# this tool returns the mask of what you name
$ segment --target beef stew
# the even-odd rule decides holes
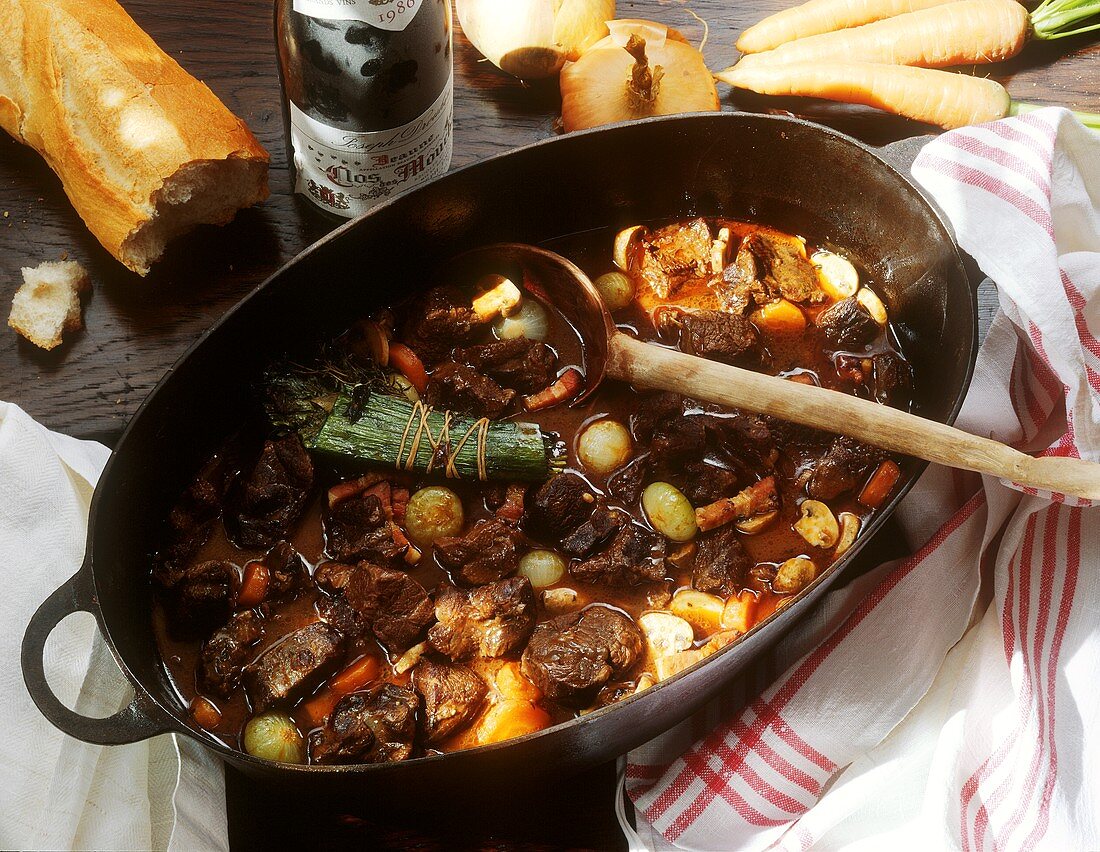
[[[439,287],[356,323],[308,364],[274,364],[265,383],[266,433],[249,454],[243,437],[210,461],[181,499],[153,568],[158,642],[172,681],[203,727],[230,745],[260,756],[320,763],[370,762],[475,747],[532,732],[645,689],[735,641],[805,588],[847,549],[899,479],[897,463],[871,447],[783,422],[609,381],[580,405],[570,405],[584,374],[583,341],[562,315],[539,297],[538,281],[494,277]],[[909,370],[875,290],[844,257],[765,227],[726,219],[698,219],[620,233],[612,257],[586,246],[581,263],[606,274],[595,279],[621,329],[668,347],[901,406],[909,404]],[[249,736],[249,729],[298,740],[289,750]]]

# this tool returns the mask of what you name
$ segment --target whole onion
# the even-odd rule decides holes
[[[456,0],[456,11],[463,30],[472,44],[496,66],[522,79],[538,79],[556,76],[566,61],[578,58],[583,51],[608,34],[607,22],[615,17],[615,0]]]

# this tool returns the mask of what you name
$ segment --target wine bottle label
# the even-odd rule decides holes
[[[424,0],[293,0],[293,10],[308,17],[335,20],[356,20],[384,30],[397,31],[404,30],[415,16]]]
[[[297,176],[295,191],[306,195],[322,208],[346,218],[358,216],[385,198],[445,173],[449,167],[452,155],[453,87],[449,80],[431,107],[415,120],[397,128],[374,132],[355,132],[338,129],[317,121],[290,102],[291,136]]]

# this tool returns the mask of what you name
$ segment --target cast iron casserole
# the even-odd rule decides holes
[[[315,792],[414,789],[429,793],[459,790],[491,778],[511,785],[563,775],[607,760],[669,728],[716,694],[742,668],[803,616],[889,515],[924,464],[907,464],[905,486],[836,565],[760,628],[698,665],[632,698],[554,728],[493,746],[395,764],[307,767],[266,762],[226,747],[196,727],[168,681],[153,635],[149,581],[150,555],[159,546],[164,517],[204,460],[243,420],[252,384],[265,363],[297,341],[340,331],[353,319],[430,283],[432,267],[470,247],[500,241],[540,242],[566,234],[657,219],[714,214],[753,220],[843,247],[860,260],[879,286],[915,371],[916,413],[945,422],[954,421],[969,382],[976,348],[976,302],[948,227],[909,180],[882,157],[906,160],[896,152],[876,152],[839,133],[796,119],[745,114],[711,113],[643,121],[552,139],[467,167],[379,207],[312,246],[245,298],[186,353],[142,405],[117,445],[94,493],[85,563],[33,616],[23,641],[22,666],[29,691],[42,713],[58,728],[83,741],[117,745],[172,731],[190,736],[242,770]],[[84,718],[63,706],[51,692],[43,674],[42,647],[55,625],[73,611],[90,611],[136,694],[129,707],[107,719]]]

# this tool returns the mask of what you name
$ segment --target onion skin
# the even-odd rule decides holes
[[[652,69],[659,65],[663,71],[656,97],[651,102],[642,104],[632,103],[629,88],[634,59],[612,35],[598,42],[573,63],[566,65],[561,73],[562,113],[564,130],[568,132],[644,117],[703,111],[718,111],[720,107],[716,86],[700,52],[684,41],[678,33],[669,30],[665,39],[646,46],[646,56]],[[651,32],[654,27],[667,30],[663,25],[650,22],[637,22],[639,31]]]
[[[456,0],[456,11],[463,30],[472,44],[497,67],[522,79],[530,80],[556,77],[566,61],[576,57],[608,33],[605,21],[614,18],[615,0]]]

